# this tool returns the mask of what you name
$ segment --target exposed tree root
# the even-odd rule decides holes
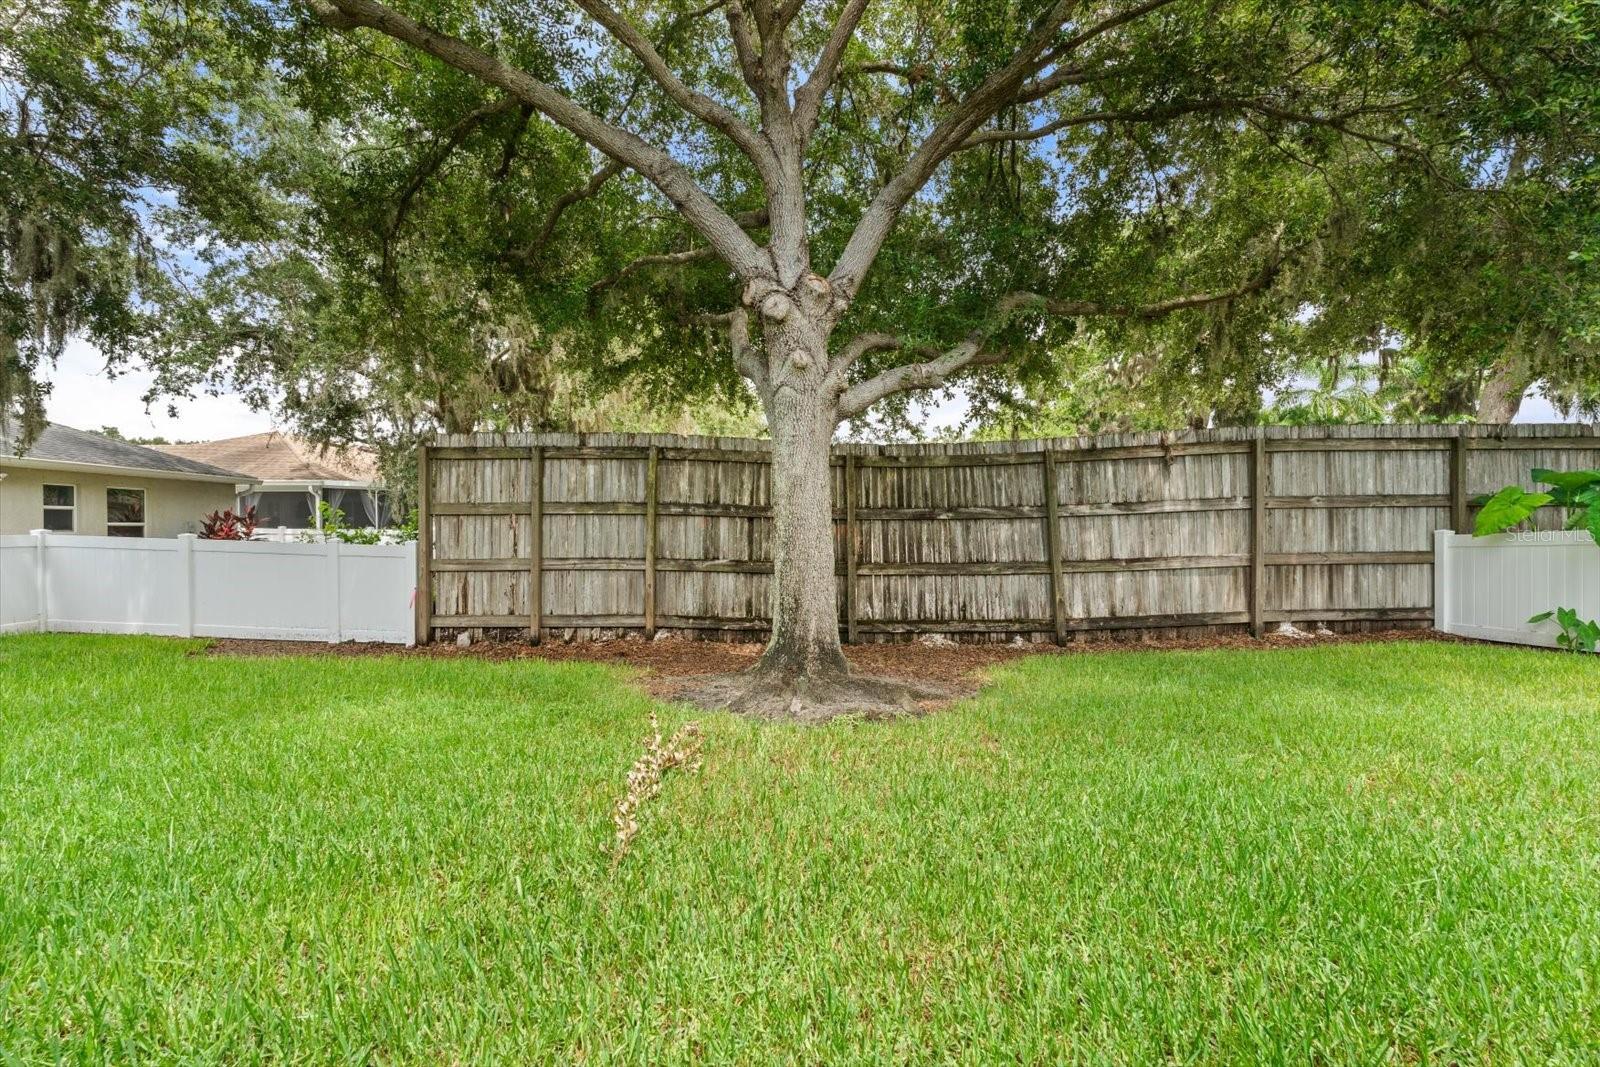
[[[742,673],[707,676],[679,693],[678,698],[707,709],[722,709],[768,720],[813,724],[845,716],[882,720],[921,715],[952,698],[952,694],[944,690],[884,677],[856,676],[840,672],[797,674],[756,669]]]

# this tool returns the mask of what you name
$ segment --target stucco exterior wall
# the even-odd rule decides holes
[[[198,532],[201,518],[213,511],[235,506],[235,492],[233,484],[124,474],[107,474],[20,467],[0,462],[0,534],[26,533],[43,527],[43,485],[75,485],[77,509],[74,533],[101,536],[106,535],[106,490],[112,487],[142,489],[146,492],[146,537],[166,537]]]

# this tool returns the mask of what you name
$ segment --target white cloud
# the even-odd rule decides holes
[[[93,432],[110,425],[127,437],[162,437],[174,441],[208,440],[256,433],[274,428],[269,413],[253,411],[239,396],[202,396],[171,401],[178,417],[169,417],[165,399],[147,409],[142,398],[154,377],[147,371],[129,368],[112,377],[106,370],[104,356],[85,342],[76,341],[68,345],[56,367],[47,374],[53,388],[46,405],[49,420]]]

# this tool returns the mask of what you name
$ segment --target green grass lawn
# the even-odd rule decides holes
[[[1522,650],[1432,643],[1039,657],[1004,668],[979,698],[922,721],[790,729],[708,714],[702,774],[670,776],[629,856],[609,866],[610,809],[639,750],[650,704],[609,669],[589,665],[410,659],[221,659],[189,655],[200,644],[129,638],[19,636],[0,639],[0,1062],[622,1062],[1545,1063],[1600,1059],[1600,661]]]

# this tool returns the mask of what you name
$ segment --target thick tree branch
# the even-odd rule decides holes
[[[902,391],[936,386],[958,371],[973,366],[1004,362],[1010,353],[986,349],[987,330],[979,330],[972,333],[961,343],[933,360],[899,366],[849,388],[839,399],[838,416],[841,420],[857,417],[883,398]]]
[[[477,107],[457,121],[442,140],[428,153],[401,191],[382,240],[382,276],[387,284],[392,284],[395,274],[394,245],[416,196],[462,143],[489,119],[517,108],[520,102],[510,98],[504,98]]]
[[[1079,67],[1063,67],[1053,71],[1050,75],[1025,83],[1010,102],[1019,105],[1038,101],[1062,88],[1103,80],[1111,75],[1105,70],[1092,70]]]
[[[694,324],[724,326],[728,328],[734,366],[737,371],[757,388],[758,392],[765,392],[768,381],[765,368],[758,352],[750,343],[749,332],[749,312],[742,307],[737,307],[728,313],[695,315],[690,321]]]
[[[1260,271],[1242,283],[1227,290],[1189,294],[1145,305],[1119,305],[1082,301],[1061,300],[1026,291],[1010,292],[998,300],[988,321],[970,333],[967,338],[935,359],[893,368],[847,389],[840,398],[839,417],[845,419],[857,416],[885,397],[904,390],[933,387],[967,367],[1003,362],[1009,354],[988,349],[988,340],[1018,311],[1031,310],[1064,317],[1097,316],[1154,320],[1184,310],[1228,302],[1269,287],[1281,268],[1284,258],[1277,234],[1271,250]]]
[[[869,352],[899,349],[904,346],[903,340],[896,335],[878,332],[866,332],[854,337],[831,359],[827,377],[829,384],[837,391],[843,391],[846,377],[851,367]]]
[[[715,258],[715,251],[707,245],[698,248],[679,252],[651,254],[634,259],[612,274],[597,281],[590,286],[589,293],[591,299],[642,269],[659,266],[679,266]]]
[[[871,332],[858,335],[850,340],[833,360],[834,367],[844,371],[869,352],[882,350],[897,349],[903,346],[902,339],[892,334]]]
[[[793,285],[809,266],[803,145],[796,132],[789,96],[790,71],[787,26],[799,9],[794,4],[775,9],[769,0],[749,0],[756,32],[752,36],[742,0],[732,0],[726,12],[742,75],[758,101],[761,117],[761,136],[773,155],[773,168],[763,176],[770,223],[769,251],[779,285]]]
[[[705,245],[699,248],[676,252],[648,254],[636,258],[612,274],[601,279],[590,286],[589,292],[591,300],[603,292],[643,269],[660,266],[676,266],[716,259],[714,250]],[[765,208],[755,211],[745,212],[735,217],[741,227],[752,228],[767,225],[768,216]]]
[[[808,143],[815,127],[823,99],[836,78],[846,49],[867,7],[868,0],[846,0],[844,8],[820,54],[816,65],[807,80],[795,91],[794,122],[796,133],[802,146]]]
[[[727,213],[696,183],[688,171],[665,151],[591,113],[548,84],[486,52],[459,39],[423,26],[375,0],[307,0],[313,12],[337,29],[372,28],[424,52],[488,84],[498,86],[616,160],[634,169],[654,184],[741,277],[765,277],[772,271],[767,257]]]
[[[729,335],[735,369],[763,393],[768,389],[766,369],[759,355],[749,343],[749,314],[743,307],[737,307],[729,315]]]
[[[904,206],[921,189],[951,152],[1009,101],[1026,78],[1035,73],[1040,55],[1051,45],[1078,0],[1057,0],[1016,53],[938,123],[904,166],[877,194],[855,227],[829,278],[840,314],[856,293]]]
[[[539,232],[531,242],[522,248],[510,252],[508,256],[526,263],[535,259],[549,243],[560,220],[567,209],[582,201],[596,196],[606,183],[626,168],[621,162],[611,160],[593,174],[584,186],[568,191],[557,198],[547,213]]]
[[[725,8],[725,16],[729,26],[742,78],[759,100],[763,92],[764,76],[759,52],[746,20],[742,4],[735,0]]]
[[[597,21],[616,39],[639,59],[646,72],[680,108],[729,137],[770,181],[777,161],[769,144],[734,112],[711,98],[691,88],[675,75],[647,37],[611,5],[600,0],[573,0],[577,5]]]

